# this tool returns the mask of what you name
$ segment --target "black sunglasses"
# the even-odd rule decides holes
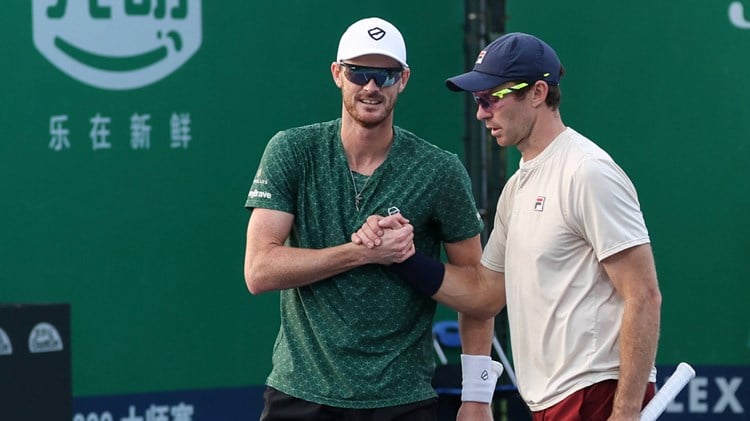
[[[377,86],[383,88],[389,87],[397,83],[400,79],[403,71],[403,67],[390,68],[368,67],[341,62],[339,64],[347,69],[344,72],[347,79],[353,83],[362,86],[366,85],[370,80],[374,80]]]

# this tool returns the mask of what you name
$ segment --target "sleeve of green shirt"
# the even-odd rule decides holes
[[[295,214],[297,190],[299,183],[298,166],[293,165],[296,159],[293,144],[288,137],[287,133],[282,131],[273,136],[267,145],[250,189],[245,206],[249,209],[257,207],[278,210]]]

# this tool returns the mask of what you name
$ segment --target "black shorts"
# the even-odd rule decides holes
[[[290,396],[271,387],[267,387],[264,393],[264,408],[259,421],[435,421],[437,417],[437,398],[413,403],[390,407],[370,409],[357,409],[333,407],[314,403]]]

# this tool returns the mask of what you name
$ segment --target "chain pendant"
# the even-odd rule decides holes
[[[362,199],[362,194],[368,184],[370,180],[371,176],[368,176],[363,185],[361,189],[357,189],[357,184],[353,174],[354,174],[350,168],[350,174],[355,195],[354,194],[355,203],[355,207],[358,212],[360,209],[360,203]]]

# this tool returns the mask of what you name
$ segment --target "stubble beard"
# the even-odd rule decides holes
[[[386,104],[383,114],[375,115],[367,112],[368,118],[363,117],[357,109],[357,104],[359,104],[359,98],[356,98],[351,101],[345,101],[344,104],[347,112],[356,123],[365,128],[369,129],[377,127],[384,123],[392,113],[397,101],[395,96],[391,102],[387,102],[387,99],[381,95],[372,99],[377,99]]]

